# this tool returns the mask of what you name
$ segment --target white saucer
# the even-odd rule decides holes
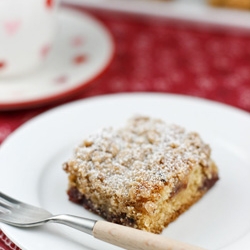
[[[52,51],[43,67],[29,75],[16,78],[0,79],[0,110],[18,109],[44,105],[69,96],[84,88],[90,83],[106,69],[112,60],[114,53],[114,44],[110,33],[99,21],[85,13],[63,7],[58,14],[59,30]]]

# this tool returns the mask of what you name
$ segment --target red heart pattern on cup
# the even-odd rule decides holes
[[[47,8],[52,8],[53,7],[54,1],[52,0],[46,0],[45,3]]]
[[[51,50],[52,45],[55,33],[56,21],[54,13],[57,5],[55,0],[20,0],[15,3],[15,8],[11,5],[13,1],[4,1],[1,3],[0,14],[0,45],[1,43],[0,52],[1,57],[0,60],[0,77],[18,76],[29,72],[42,64]],[[39,23],[39,34],[37,31],[37,26]],[[23,58],[26,60],[17,60],[17,58]]]
[[[3,27],[6,33],[6,34],[10,36],[15,34],[17,31],[18,33],[18,31],[21,26],[21,20],[19,19],[15,19],[17,20],[7,20],[7,21],[3,23]]]

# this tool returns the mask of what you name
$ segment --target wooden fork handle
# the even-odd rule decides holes
[[[129,250],[205,250],[205,249],[195,246],[180,242],[170,239],[151,233],[140,230],[135,229],[104,221],[97,221],[93,229],[93,236],[96,238],[112,244]]]

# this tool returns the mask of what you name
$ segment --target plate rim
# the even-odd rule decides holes
[[[203,25],[208,25],[212,27],[217,27],[233,29],[239,29],[245,32],[249,32],[250,26],[246,20],[250,20],[250,18],[248,14],[248,10],[241,9],[214,7],[214,6],[199,4],[197,6],[196,0],[192,1],[189,0],[188,3],[191,7],[189,12],[186,11],[184,5],[185,0],[180,0],[161,2],[154,2],[149,1],[147,2],[139,0],[134,0],[129,1],[129,4],[124,4],[124,0],[64,0],[64,3],[69,4],[74,4],[82,6],[99,10],[118,11],[122,13],[135,14],[143,15],[148,16],[166,18],[172,20],[176,20],[193,23],[198,22]],[[225,17],[228,17],[227,22],[224,21]],[[222,16],[223,18],[219,17]]]

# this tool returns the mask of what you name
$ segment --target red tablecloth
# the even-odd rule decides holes
[[[168,20],[111,13],[100,11],[84,10],[90,12],[105,24],[113,35],[116,46],[116,50],[114,59],[107,71],[102,75],[87,89],[67,101],[111,93],[144,91],[173,93],[196,96],[228,104],[237,107],[246,111],[250,111],[250,33],[245,33],[212,28],[186,24],[182,22],[174,22]],[[55,106],[55,105],[19,111],[0,112],[0,143],[13,131],[29,119]],[[0,250],[18,249],[0,230]]]

